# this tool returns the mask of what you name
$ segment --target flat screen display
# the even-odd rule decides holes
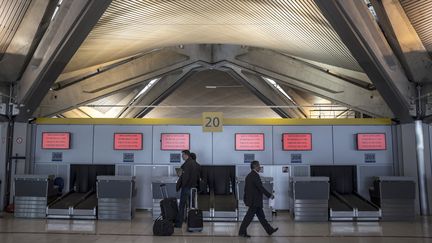
[[[288,151],[308,151],[312,150],[312,134],[308,133],[284,133],[282,136],[283,146],[283,150]]]
[[[68,132],[43,132],[42,135],[42,149],[70,149],[70,142],[71,134]]]
[[[361,133],[357,134],[357,150],[386,150],[386,138],[385,133]]]
[[[190,148],[190,134],[186,133],[162,133],[161,136],[161,150],[189,150]]]
[[[114,150],[142,150],[143,148],[143,134],[141,133],[115,133],[114,136]]]
[[[264,146],[264,134],[262,133],[236,133],[235,136],[235,150],[240,151],[264,151],[265,147]]]

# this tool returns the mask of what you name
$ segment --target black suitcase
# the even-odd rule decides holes
[[[161,192],[163,198],[160,202],[161,213],[162,219],[167,220],[173,223],[177,220],[176,219],[178,212],[177,198],[173,197],[168,198],[168,194],[167,189],[165,184],[161,184],[160,186]]]
[[[153,235],[158,236],[170,236],[172,235],[174,231],[174,227],[172,222],[161,218],[161,216],[155,220],[153,227]]]
[[[187,223],[187,230],[190,232],[201,232],[203,229],[203,216],[202,211],[198,209],[198,192],[196,188],[191,188],[190,208],[188,212]]]

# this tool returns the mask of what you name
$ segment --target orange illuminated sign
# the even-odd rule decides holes
[[[114,149],[117,150],[142,150],[143,148],[143,134],[141,133],[115,133],[114,136]]]
[[[360,133],[358,134],[357,135],[357,149],[360,150],[386,150],[386,138],[385,133]]]
[[[161,150],[189,150],[190,148],[190,134],[186,133],[162,133],[161,136]]]
[[[264,151],[264,134],[262,133],[238,133],[236,134],[235,135],[235,150],[240,151]]]
[[[42,149],[70,149],[70,133],[66,132],[46,132],[42,133]]]
[[[283,146],[283,150],[290,151],[308,151],[312,150],[312,134],[308,133],[284,133],[282,136]]]

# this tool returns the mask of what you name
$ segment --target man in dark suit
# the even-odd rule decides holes
[[[185,209],[188,199],[190,196],[191,188],[197,188],[199,180],[200,174],[200,165],[196,161],[191,158],[191,154],[189,150],[182,150],[182,157],[185,162],[181,165],[182,173],[177,182],[176,187],[177,191],[181,190],[180,197],[179,210],[176,221],[175,226],[176,227],[180,228],[182,225],[184,217]]]
[[[259,173],[260,169],[260,165],[258,161],[254,161],[250,163],[251,171],[247,176],[245,180],[244,198],[244,202],[247,207],[248,205],[248,210],[241,224],[239,232],[239,236],[245,237],[249,238],[251,236],[247,234],[247,228],[253,219],[256,214],[261,224],[264,228],[268,235],[271,235],[279,229],[277,228],[273,228],[268,222],[265,217],[263,209],[263,194],[270,198],[274,198],[274,196],[264,188]]]

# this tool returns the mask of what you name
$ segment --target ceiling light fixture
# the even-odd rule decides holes
[[[204,87],[208,89],[224,88],[241,88],[244,86],[242,85],[222,85],[218,86],[214,85],[208,85]]]

